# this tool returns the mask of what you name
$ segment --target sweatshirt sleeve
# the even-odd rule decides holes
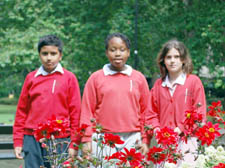
[[[29,76],[28,74],[24,82],[17,106],[17,108],[14,122],[13,129],[13,136],[14,148],[17,147],[21,147],[23,146],[24,128],[25,122],[28,114],[29,108],[29,87],[30,83],[29,80]]]
[[[193,88],[194,86],[193,91],[193,103],[194,107],[197,107],[198,105],[197,112],[202,114],[203,116],[203,122],[206,122],[206,101],[204,88],[202,83],[200,79],[196,76],[197,77],[197,81],[195,83],[194,81]]]
[[[149,114],[147,120],[148,125],[152,126],[153,128],[160,127],[159,118],[159,107],[158,103],[159,103],[157,98],[158,96],[158,92],[157,94],[158,88],[157,88],[159,84],[159,83],[160,82],[156,81],[154,86],[153,87],[150,91],[149,106]]]
[[[91,121],[94,117],[94,115],[97,103],[97,95],[95,85],[95,79],[93,74],[88,80],[85,86],[83,95],[82,100],[82,106],[80,122],[80,126],[83,124],[85,124],[89,126],[87,127],[84,135],[82,138],[82,142],[91,142],[92,139],[91,139],[93,131],[92,130],[92,125],[93,125]]]
[[[200,114],[202,114],[202,122],[205,123],[206,121],[206,101],[204,88],[200,79],[200,78],[195,75],[192,75],[191,82],[191,87],[190,85],[191,93],[192,93],[191,100],[192,104],[191,105],[191,109],[196,109],[197,107],[197,112]],[[178,126],[182,131],[185,129],[183,123],[179,123]],[[184,117],[184,119],[183,122],[185,119]]]
[[[68,102],[69,106],[70,122],[71,138],[72,144],[71,142],[70,148],[73,148],[73,144],[74,142],[79,143],[80,141],[80,137],[78,137],[75,133],[76,129],[80,128],[79,127],[80,112],[81,106],[81,99],[79,85],[76,77],[74,76],[76,75],[72,75],[72,76],[69,83],[69,91]]]
[[[144,76],[143,75],[143,80],[141,81],[143,81],[140,89],[141,91],[141,98],[140,100],[141,118],[140,120],[141,126],[142,142],[146,144],[149,144],[150,142],[150,137],[145,130],[145,128],[143,128],[147,125],[146,121],[146,117],[147,119],[149,114],[148,110],[149,94],[149,89],[148,84]]]

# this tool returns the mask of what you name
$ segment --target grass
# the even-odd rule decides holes
[[[14,121],[14,117],[16,110],[16,105],[4,105],[0,104],[0,124],[8,124],[12,125]]]

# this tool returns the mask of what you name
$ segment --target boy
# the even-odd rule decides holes
[[[72,141],[68,151],[71,158],[77,153],[73,146],[73,142],[78,141],[78,137],[75,137],[75,129],[79,127],[80,108],[81,100],[78,82],[74,74],[63,68],[59,62],[62,60],[62,41],[54,35],[48,35],[41,38],[38,44],[38,49],[39,55],[42,65],[38,70],[33,71],[28,74],[25,80],[18,103],[13,130],[14,151],[17,158],[19,159],[23,159],[21,152],[24,151],[25,167],[32,168],[40,168],[40,166],[50,167],[49,163],[44,162],[44,153],[39,142],[36,141],[33,134],[39,123],[44,123],[53,116],[60,118],[69,119],[70,125],[65,135],[59,135],[56,139],[66,138],[70,137]]]

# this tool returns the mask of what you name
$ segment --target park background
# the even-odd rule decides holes
[[[126,34],[130,39],[132,43],[131,50],[131,56],[128,61],[131,66],[144,74],[149,83],[149,88],[151,88],[156,78],[160,77],[156,62],[156,56],[163,43],[173,38],[180,40],[188,47],[193,61],[194,67],[193,73],[199,76],[203,82],[205,89],[208,104],[214,101],[221,100],[224,108],[225,80],[225,0],[1,0],[0,3],[0,107],[0,124],[13,124],[14,116],[16,109],[17,101],[26,75],[40,66],[39,56],[37,50],[37,44],[40,37],[47,34],[55,34],[61,38],[64,44],[62,65],[69,70],[76,74],[80,85],[81,93],[88,78],[93,72],[103,67],[108,61],[105,55],[104,40],[109,33],[118,32]]]

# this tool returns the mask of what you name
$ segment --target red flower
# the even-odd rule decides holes
[[[151,161],[155,164],[158,164],[164,161],[165,161],[166,157],[166,153],[165,155],[164,150],[163,148],[153,146],[153,148],[149,149],[149,151],[147,155],[148,155],[147,158],[147,160]]]
[[[167,155],[167,160],[169,163],[173,163],[176,164],[179,159],[182,159],[182,155],[181,151],[177,151],[179,152],[171,150],[170,149],[168,156]]]
[[[214,168],[225,168],[225,163],[219,163],[219,164],[213,167]]]
[[[107,145],[113,148],[115,147],[115,144],[122,144],[125,142],[121,140],[120,137],[120,136],[112,134],[105,133],[104,136],[104,141],[102,143]]]
[[[45,143],[41,143],[41,147],[43,148],[47,148],[47,145]]]
[[[46,123],[42,123],[38,124],[38,128],[34,130],[34,135],[37,141],[38,141],[43,138],[50,139],[51,135],[58,135],[60,132],[60,134],[64,134],[66,131],[66,127],[67,129],[69,124],[68,120],[58,119],[57,120],[55,116],[53,116],[52,119],[48,120],[47,121]]]
[[[219,115],[217,114],[221,112],[221,109],[220,109],[222,105],[221,106],[221,101],[220,100],[217,102],[212,102],[212,105],[207,108],[211,109],[208,111],[208,115],[213,117],[217,117]]]
[[[37,129],[34,131],[34,135],[37,141],[38,141],[43,138],[50,139],[51,136],[50,131],[51,133],[50,128],[51,130],[49,123],[44,123],[46,124],[39,124]]]
[[[225,114],[225,111],[222,111],[221,109],[222,107],[220,99],[218,102],[212,102],[212,105],[207,108],[211,109],[207,112],[208,116],[214,117],[217,121],[218,122],[223,123],[225,126],[225,122],[222,116]]]
[[[82,124],[81,127],[80,127],[76,130],[76,134],[82,137],[83,136],[84,136],[85,131],[88,126],[87,124]]]
[[[66,161],[64,162],[63,163],[63,168],[72,168],[71,163],[72,162]]]
[[[119,151],[115,153],[110,156],[106,156],[105,159],[106,160],[116,159],[120,160],[121,154],[121,152]]]
[[[195,135],[196,135],[201,142],[201,145],[204,145],[205,143],[209,146],[215,139],[217,137],[221,136],[221,134],[217,131],[220,130],[219,125],[217,122],[214,126],[211,122],[209,122],[201,128],[199,128]]]
[[[172,128],[165,127],[164,128],[157,132],[156,137],[156,138],[158,141],[158,143],[164,145],[162,146],[169,145],[167,146],[172,145],[173,145],[177,144],[178,140],[178,134],[171,129]]]
[[[124,148],[125,152],[126,153],[121,152],[121,155],[119,159],[121,161],[120,164],[123,165],[121,164],[126,164],[128,162],[130,164],[131,168],[140,167],[141,165],[142,160],[144,157],[140,152],[136,152],[136,149],[132,148],[131,147],[130,151],[126,148]]]
[[[191,131],[189,132],[193,132],[194,128],[194,126],[195,128],[197,123],[201,123],[203,118],[202,114],[201,113],[197,113],[196,110],[189,110],[191,111],[186,111],[185,114],[186,118],[184,122],[184,126],[186,130],[187,129]]]

